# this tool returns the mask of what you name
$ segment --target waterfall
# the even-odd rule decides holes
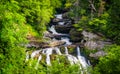
[[[79,61],[83,68],[87,68],[88,65],[85,58],[82,56],[81,57],[80,49],[81,48],[77,47],[77,56]]]
[[[70,36],[67,34],[63,34],[56,32],[55,27],[53,24],[49,29],[50,32],[51,30],[52,34],[53,34],[66,36]]]
[[[68,50],[66,46],[65,49],[65,54],[68,55]]]
[[[61,53],[59,48],[57,47],[54,48],[56,52],[58,55],[62,55],[62,53]]]
[[[68,49],[69,48],[65,47],[65,53],[71,65],[75,64],[79,63],[78,62],[77,58],[73,56],[68,53]]]
[[[29,59],[29,54],[30,53],[26,52],[26,60],[24,61],[28,61]]]
[[[62,19],[62,14],[58,14],[54,16],[57,17],[55,18]]]
[[[41,54],[38,59],[38,61],[35,67],[35,69],[37,69],[40,61],[42,58]]]
[[[78,64],[80,66],[80,70],[82,70],[81,73],[82,74],[84,73],[83,69],[86,69],[90,64],[89,59],[88,61],[88,65],[85,58],[85,57],[81,55],[80,48],[81,47],[77,47],[77,49],[76,47],[77,53],[76,52],[77,56],[75,56],[69,53],[68,47],[66,46],[71,45],[72,45],[72,41],[71,43],[69,37],[68,39],[69,35],[70,34],[65,34],[59,33],[55,30],[55,26],[53,24],[49,29],[50,32],[51,30],[52,34],[59,35],[60,35],[61,41],[63,41],[67,43],[59,47],[64,46],[65,51],[64,52],[60,51],[60,48],[58,47],[54,47],[46,48],[39,50],[33,51],[31,55],[32,60],[36,55],[38,56],[39,54],[38,60],[36,64],[35,69],[37,69],[39,65],[39,61],[40,62],[42,58],[42,54],[43,54],[47,57],[45,58],[46,60],[45,61],[47,65],[51,66],[52,64],[51,65],[51,60],[50,56],[55,53],[51,52],[54,50],[55,51],[57,55],[62,55],[66,56],[71,65]],[[57,17],[55,18],[62,19],[62,15],[60,14],[61,15],[54,15]],[[26,61],[30,58],[28,52],[26,54]],[[59,22],[58,21],[59,25],[64,25],[65,22]],[[56,41],[58,39],[53,38],[52,41]],[[62,35],[66,35],[65,36],[61,36]],[[60,59],[58,58],[57,58],[58,60]]]
[[[50,57],[51,56],[47,54],[46,57],[46,61],[47,65],[51,65]]]
[[[60,25],[64,25],[65,22],[59,22],[58,24]]]
[[[31,56],[32,60],[35,56],[35,55],[40,54],[38,53],[42,50],[37,50],[33,52],[32,52]]]
[[[55,27],[53,24],[49,29],[49,31],[50,31],[54,34],[60,34],[56,32]]]
[[[72,44],[69,39],[70,38],[64,37],[63,38],[62,36],[61,41],[65,41],[66,43],[66,45],[71,45]]]
[[[51,65],[50,56],[52,53],[53,48],[47,48],[42,50],[44,51],[41,53],[46,54],[46,61],[47,65]]]

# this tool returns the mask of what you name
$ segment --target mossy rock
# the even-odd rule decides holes
[[[59,47],[62,54],[65,54],[65,48],[66,47],[63,46]]]
[[[84,38],[83,37],[80,31],[77,31],[77,30],[73,28],[73,29],[70,30],[69,35],[70,33],[70,38],[72,42],[82,42],[80,41]]]
[[[46,62],[46,55],[42,54],[41,53],[42,58],[40,62],[40,64],[45,64]]]

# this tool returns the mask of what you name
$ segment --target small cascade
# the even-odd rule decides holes
[[[54,34],[60,34],[56,32],[55,27],[53,24],[49,29],[49,31],[50,31]]]
[[[88,65],[85,58],[83,56],[82,57],[80,53],[80,49],[81,48],[77,47],[77,56],[79,61],[83,68],[87,68]]]
[[[28,61],[29,59],[29,54],[30,53],[26,52],[26,60],[24,61]]]
[[[42,50],[44,51],[41,53],[46,54],[46,61],[47,65],[51,65],[50,56],[52,53],[53,48],[47,48]]]
[[[38,53],[42,50],[37,50],[33,52],[32,52],[31,56],[32,60],[35,56],[35,55],[40,54]]]
[[[57,47],[54,48],[54,49],[58,55],[62,55],[62,53],[61,53],[59,48]]]
[[[79,63],[78,62],[77,58],[73,56],[68,53],[68,49],[69,48],[65,47],[65,53],[67,57],[70,62],[71,65],[75,64]]]
[[[71,43],[69,38],[65,37],[63,37],[62,36],[61,41],[65,41],[66,43],[66,45],[71,45],[73,43]]]
[[[35,69],[37,69],[40,61],[42,58],[41,54],[38,59],[37,63],[35,67]]]
[[[52,34],[61,35],[68,36],[68,34],[63,34],[56,32],[55,27],[53,24],[49,29],[50,32],[51,30]]]
[[[68,50],[66,46],[65,49],[65,54],[68,55]]]
[[[59,22],[58,24],[60,25],[64,25],[65,22]]]
[[[73,60],[76,65],[78,63],[78,59],[77,58],[73,56]]]
[[[46,57],[46,61],[47,65],[51,65],[50,57],[51,56],[47,54]]]
[[[62,14],[58,14],[54,16],[58,19],[63,19],[62,16]]]
[[[88,61],[88,65],[91,66],[89,59]]]
[[[87,63],[85,57],[81,55],[80,50],[80,49],[78,46],[76,50],[77,50],[77,56],[73,56],[73,55],[69,53],[69,51],[67,47],[68,45],[72,45],[72,42],[70,42],[69,35],[70,34],[65,34],[59,33],[55,30],[55,26],[53,24],[49,29],[49,31],[51,31],[53,35],[58,35],[59,36],[60,35],[61,36],[59,39],[60,40],[60,38],[61,38],[61,42],[62,41],[67,43],[63,44],[65,45],[61,45],[58,47],[54,46],[56,47],[52,47],[38,50],[32,52],[31,57],[32,60],[37,55],[38,60],[36,64],[35,69],[37,69],[39,65],[39,63],[43,57],[42,56],[43,53],[46,57],[45,59],[47,59],[45,61],[47,65],[51,66],[52,64],[51,65],[51,60],[50,56],[53,54],[58,55],[62,55],[66,57],[67,57],[67,58],[71,65],[78,64],[79,65],[81,70],[82,70],[81,73],[82,74],[84,74],[84,71],[82,69],[86,69],[90,64],[89,59]],[[60,19],[64,19],[62,18],[62,14],[58,15],[54,15],[56,16],[56,18]],[[26,60],[27,62],[30,57],[27,51],[26,56]],[[56,38],[55,37],[50,39],[52,39],[50,42],[59,40]],[[61,21],[60,21],[58,25],[63,25],[66,23]],[[60,48],[62,48],[62,46],[64,46],[65,49],[65,52],[63,52],[64,50],[63,51],[61,50],[60,52]],[[55,52],[56,53],[53,53],[53,49]],[[57,58],[58,60],[60,59],[58,58]],[[63,36],[64,35],[66,36]]]

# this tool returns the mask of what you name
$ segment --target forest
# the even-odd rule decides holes
[[[120,74],[120,0],[0,0],[0,74]]]

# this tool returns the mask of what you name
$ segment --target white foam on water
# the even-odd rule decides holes
[[[87,68],[88,65],[86,61],[85,57],[81,56],[80,52],[80,48],[78,46],[77,48],[77,56],[79,61],[83,68]]]
[[[62,16],[62,14],[56,14],[55,17],[59,19],[63,19]]]
[[[65,41],[67,45],[71,45],[73,43],[71,43],[69,38],[65,37],[63,37],[62,36],[61,41]]]

